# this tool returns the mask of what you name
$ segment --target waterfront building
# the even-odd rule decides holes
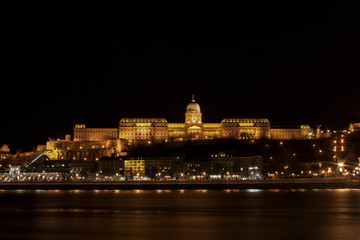
[[[124,160],[124,173],[126,177],[135,178],[139,178],[145,176],[145,160],[141,159],[126,159],[128,160]]]
[[[209,172],[211,173],[210,177],[215,179],[218,178],[227,178],[248,179],[258,179],[262,178],[263,159],[261,155],[249,156],[233,156],[223,153],[225,152],[220,152],[219,154],[211,155]]]
[[[180,172],[177,172],[180,170],[174,170],[172,174],[180,179],[189,180],[213,179],[211,180],[220,179],[261,179],[262,177],[261,172],[263,168],[263,160],[262,156],[258,155],[252,156],[234,156],[223,153],[225,152],[221,152],[217,154],[214,154],[207,158],[195,158],[190,161],[186,161],[182,162]]]
[[[120,175],[124,175],[124,159],[120,157],[111,158],[107,157],[103,157],[105,158],[101,158],[98,163],[99,173],[106,176],[116,175],[116,174]]]
[[[178,157],[132,157],[128,156],[126,157],[105,157],[100,159],[98,163],[99,169],[99,173],[106,176],[116,175],[130,177],[149,177],[153,179],[157,178],[161,178],[163,176],[170,176],[173,172],[173,168],[174,164],[183,161]]]

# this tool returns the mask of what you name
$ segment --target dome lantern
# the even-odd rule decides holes
[[[191,102],[187,105],[186,111],[189,112],[195,112],[200,113],[201,111],[200,112],[200,107],[195,101],[194,94],[193,93],[192,98]]]

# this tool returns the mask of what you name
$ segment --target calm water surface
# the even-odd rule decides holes
[[[295,239],[360,239],[360,190],[204,190],[155,190],[151,191],[133,190],[101,190],[85,191],[75,190],[69,191],[47,190],[0,190],[0,233],[1,239],[148,239]]]

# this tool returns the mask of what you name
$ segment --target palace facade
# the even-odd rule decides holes
[[[130,144],[140,141],[169,141],[167,140],[178,141],[196,139],[230,138],[237,139],[259,139],[263,138],[283,140],[299,139],[308,139],[314,137],[314,131],[308,125],[304,125],[294,128],[271,128],[269,120],[264,118],[225,118],[219,123],[204,123],[202,120],[202,113],[199,105],[195,100],[193,95],[191,102],[187,105],[185,113],[185,121],[182,123],[170,123],[164,118],[124,118],[120,120],[118,128],[86,128],[84,124],[77,124],[74,129],[73,141],[90,141],[113,140],[118,139],[123,140]]]

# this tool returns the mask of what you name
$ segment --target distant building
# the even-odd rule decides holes
[[[88,140],[78,141],[56,140],[50,140],[47,142],[46,149],[47,153],[46,154],[50,160],[57,160],[80,161],[98,161],[102,157],[109,157],[118,155],[121,152],[122,146],[120,139],[104,139],[102,140]]]
[[[6,144],[4,144],[0,149],[0,160],[2,160],[11,158],[11,154],[9,146]]]
[[[314,132],[308,125],[301,125],[300,128],[294,127],[274,127],[270,129],[270,138],[276,140],[294,140],[311,139],[315,137]]]
[[[120,157],[110,158],[107,157],[100,159],[98,163],[99,171],[102,175],[104,175],[109,176],[118,174],[123,175],[124,173],[124,159]]]
[[[118,128],[86,128],[85,124],[76,124],[73,130],[73,141],[70,135],[66,135],[64,139],[54,139],[50,140],[44,145],[39,145],[35,151],[18,154],[12,157],[14,160],[18,159],[20,164],[30,161],[46,151],[46,155],[49,160],[68,161],[97,161],[103,157],[119,157],[124,156],[124,149],[136,143],[144,143],[149,144],[156,142],[178,141],[204,139],[228,138],[237,139],[261,139],[263,138],[281,140],[299,140],[315,138],[313,130],[307,125],[302,125],[299,127],[277,128],[271,127],[268,119],[264,118],[225,118],[219,123],[203,123],[202,114],[199,104],[195,100],[193,95],[191,102],[187,105],[185,113],[185,121],[182,123],[168,123],[165,118],[121,118]],[[2,158],[8,156],[8,149],[5,144],[0,152]],[[140,176],[144,174],[145,168],[139,171]],[[353,124],[354,128],[359,125]]]
[[[43,161],[42,166],[41,164],[41,169],[39,169],[39,172],[56,172],[69,173],[70,171],[70,165],[68,162],[60,161]]]
[[[349,130],[352,131],[360,131],[360,123],[350,123]]]
[[[138,159],[129,159],[124,161],[124,175],[127,177],[133,178],[137,178],[144,177],[145,175],[145,160],[144,160],[140,158]]]
[[[257,139],[266,138],[287,140],[290,139],[306,139],[314,137],[314,131],[307,125],[303,125],[298,128],[286,128],[279,129],[277,128],[271,129],[269,120],[264,118],[225,118],[219,123],[204,123],[202,120],[202,114],[199,104],[195,102],[194,95],[191,102],[187,105],[185,115],[185,123],[168,123],[166,119],[162,118],[124,118],[120,120],[118,128],[86,128],[84,124],[77,124],[74,129],[74,141],[100,141],[121,139],[130,144],[138,142],[169,141],[167,140],[179,141],[191,139],[204,139],[223,138],[246,139]]]
[[[172,177],[176,169],[174,166],[183,160],[175,157],[134,157],[136,158],[129,157],[124,158],[124,175],[128,177],[143,177],[145,176],[153,179],[166,178]]]
[[[230,177],[244,179],[258,179],[262,178],[263,159],[262,156],[257,155],[255,156],[234,156],[228,155],[222,152],[211,156],[210,163],[209,173],[212,178],[224,178]]]
[[[71,161],[67,163],[70,165],[70,173],[75,174],[89,173],[93,173],[96,171],[96,167],[94,162],[92,161]]]
[[[77,124],[74,129],[74,135],[73,140],[76,141],[97,141],[102,140],[117,139],[118,137],[118,129],[116,128],[90,128],[90,129],[85,127],[85,124]]]

